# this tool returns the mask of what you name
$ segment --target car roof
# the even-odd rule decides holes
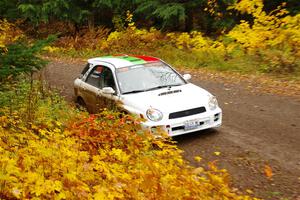
[[[158,58],[157,58],[150,56],[138,55],[134,55],[118,54],[120,55],[115,55],[99,57],[89,59],[88,62],[93,64],[97,64],[97,62],[104,62],[109,63],[115,66],[115,68],[119,68],[126,67],[134,65],[149,63],[162,61]]]

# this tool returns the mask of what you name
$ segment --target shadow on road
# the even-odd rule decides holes
[[[173,140],[177,142],[180,145],[188,144],[195,140],[207,140],[213,138],[211,137],[216,137],[220,132],[216,129],[205,129],[207,130],[198,131],[182,135],[173,137]]]

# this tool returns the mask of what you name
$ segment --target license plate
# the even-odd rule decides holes
[[[185,128],[183,129],[188,130],[197,129],[199,127],[204,123],[202,122],[201,122],[198,120],[188,120],[190,121],[186,121],[184,125]]]

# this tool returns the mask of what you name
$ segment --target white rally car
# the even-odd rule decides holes
[[[82,105],[92,112],[98,109],[99,104],[105,104],[117,101],[121,102],[123,109],[130,113],[135,114],[145,119],[144,126],[152,129],[159,128],[165,130],[170,136],[174,136],[196,131],[220,126],[222,122],[222,111],[219,107],[216,98],[206,90],[191,83],[187,82],[191,77],[188,73],[182,76],[169,65],[157,58],[148,56],[139,56],[117,55],[115,56],[108,56],[89,59],[88,63],[80,75],[74,82],[75,95],[77,103]]]

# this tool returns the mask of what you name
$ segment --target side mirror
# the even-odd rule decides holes
[[[113,88],[109,87],[104,87],[102,90],[103,93],[106,94],[114,94],[115,92],[115,90]]]
[[[188,81],[189,80],[192,78],[190,74],[184,74],[183,76],[184,80]]]

